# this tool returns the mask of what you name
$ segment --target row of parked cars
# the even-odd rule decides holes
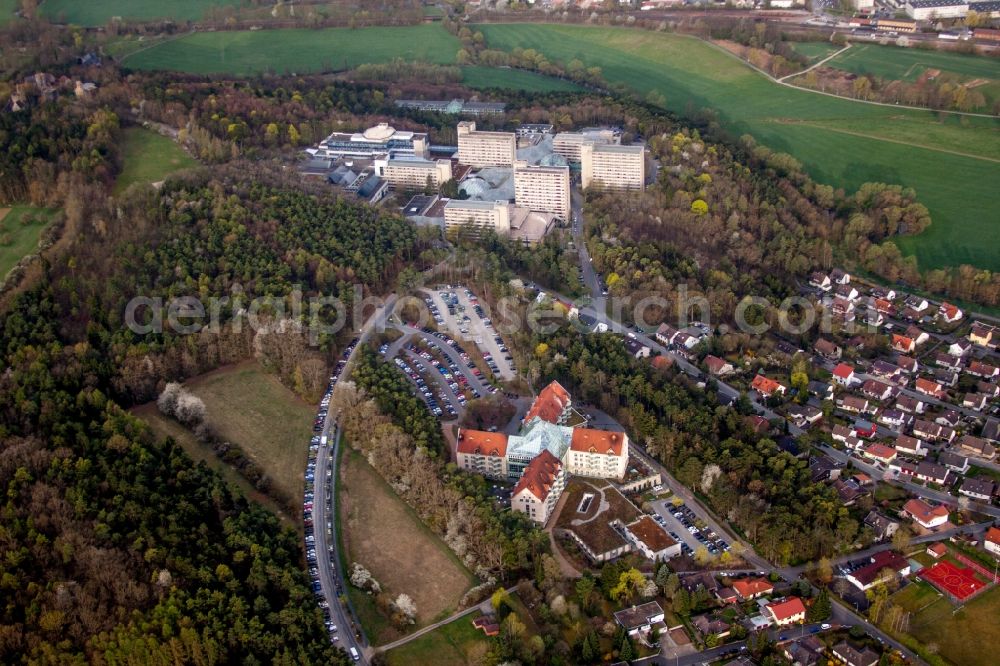
[[[717,555],[730,550],[731,546],[713,530],[707,527],[703,528],[699,528],[694,524],[697,520],[697,517],[693,511],[685,505],[682,504],[674,509],[673,514],[684,526],[692,536],[705,546],[709,553],[713,555]],[[680,540],[675,534],[670,533],[676,540]]]
[[[449,418],[456,416],[455,410],[447,396],[438,394],[430,388],[421,373],[427,370],[422,363],[415,363],[413,368],[400,357],[395,357],[394,362],[399,369],[413,380],[431,412],[438,417],[443,417],[446,412]]]
[[[317,551],[313,518],[315,478],[316,465],[321,447],[327,445],[327,435],[323,433],[327,418],[333,391],[347,363],[348,359],[358,343],[356,337],[344,350],[329,379],[327,388],[321,400],[314,422],[314,433],[310,442],[307,466],[305,473],[305,485],[303,501],[304,541],[306,556],[312,581],[312,589],[323,612],[326,625],[332,642],[339,642],[338,627],[333,622],[328,602],[325,597],[320,579],[318,564],[320,555]],[[331,538],[327,553],[323,553],[323,557],[332,558],[335,554],[334,547]],[[333,468],[331,464],[327,469],[325,482],[329,483],[332,478]],[[342,583],[335,578],[338,596],[343,593]],[[320,529],[328,528],[321,524]]]
[[[475,398],[481,397],[480,393],[470,385],[469,381],[457,362],[451,362],[446,366],[436,358],[428,351],[421,351],[416,345],[410,344],[407,351],[429,362],[448,384],[457,401],[464,406],[467,400],[466,391]],[[433,350],[440,350],[434,342],[428,342],[427,346]]]
[[[485,328],[493,337],[499,351],[503,354],[505,359],[510,365],[513,371],[513,358],[503,340],[493,327],[491,319],[487,317],[483,307],[479,304],[476,296],[474,296],[470,290],[466,289],[466,294],[473,306],[474,310],[481,320]],[[499,375],[499,369],[489,353],[484,350],[483,353],[484,359],[494,375]],[[476,342],[481,345],[481,340],[477,339]]]
[[[469,372],[481,380],[483,377],[482,373],[471,359],[467,351],[455,340],[445,333],[428,328],[422,328],[422,332],[439,339],[452,348],[457,353]],[[440,352],[445,358],[449,358],[438,345],[433,341],[428,340],[426,343],[432,350]],[[486,390],[491,393],[495,393],[499,390],[492,385],[484,384]],[[457,364],[451,362],[450,367],[462,374],[458,369]],[[482,397],[478,391],[472,390],[475,398]]]

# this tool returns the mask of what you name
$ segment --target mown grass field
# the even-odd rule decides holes
[[[320,30],[291,29],[285,30],[236,31],[191,34],[130,55],[123,60],[124,67],[147,70],[174,70],[202,74],[249,74],[269,71],[278,73],[291,72],[299,73],[348,69],[364,63],[379,63],[399,58],[445,64],[454,62],[460,45],[457,39],[438,25],[422,24],[417,26],[368,28],[362,29],[335,28]]]
[[[18,0],[0,0],[0,25],[5,25],[15,18],[14,12],[17,10]]]
[[[937,51],[870,44],[855,44],[825,65],[859,74],[869,74],[887,79],[911,81],[917,80],[922,73],[929,69],[938,69],[944,72],[950,72],[971,78],[982,78],[993,79],[1000,78],[1000,59],[993,57]]]
[[[276,514],[284,525],[288,525],[301,532],[303,527],[300,521],[291,517],[285,509],[268,496],[254,488],[250,482],[232,467],[221,460],[209,446],[199,441],[192,432],[176,421],[161,414],[154,402],[132,409],[133,414],[147,423],[158,437],[163,438],[172,437],[195,462],[203,462],[218,473],[230,484],[238,488],[242,495],[262,505]]]
[[[536,92],[572,92],[584,90],[574,82],[517,69],[507,69],[477,66],[462,67],[462,84],[472,88],[498,88]]]
[[[174,141],[154,131],[138,127],[124,129],[123,147],[123,168],[115,184],[114,192],[122,192],[134,183],[148,184],[161,181],[168,175],[177,170],[196,166],[197,162],[191,157]]]
[[[355,560],[370,570],[385,591],[393,596],[402,593],[410,594],[417,606],[417,626],[422,626],[454,612],[465,591],[475,583],[474,577],[440,539],[427,528],[412,509],[402,501],[358,452],[351,450],[342,455],[339,470],[338,491],[341,537],[346,549],[345,565],[349,568]],[[393,640],[402,634],[377,614],[373,604],[364,603],[359,610],[360,619],[373,643],[378,644]],[[352,598],[364,595],[357,593]]]
[[[811,64],[834,53],[842,47],[838,46],[826,41],[821,42],[796,42],[792,43],[793,49],[798,53],[809,58]]]
[[[217,7],[232,6],[237,7],[248,4],[243,0],[51,0],[44,0],[40,7],[42,15],[54,20],[85,26],[103,26],[114,17],[131,20],[171,19],[177,21],[193,21],[203,18],[209,9]]]
[[[237,444],[272,480],[275,487],[292,499],[301,497],[309,442],[312,435],[312,420],[316,414],[314,408],[298,398],[275,377],[252,361],[228,367],[197,377],[184,385],[203,400],[207,409],[207,419],[222,439]]]
[[[19,205],[11,207],[0,207],[0,281],[24,256],[35,252],[41,233],[50,222],[54,211]],[[22,223],[26,215],[30,221],[26,224]]]
[[[484,633],[471,625],[475,614],[457,619],[386,653],[386,663],[390,666],[410,666],[416,664],[435,664],[435,666],[465,666],[479,662],[489,647],[489,642]]]
[[[642,94],[657,90],[666,97],[668,109],[683,114],[707,108],[716,111],[720,121],[735,135],[751,134],[761,143],[796,156],[818,181],[853,190],[866,181],[876,180],[912,186],[933,214],[933,224],[923,235],[898,241],[905,252],[916,254],[922,270],[965,263],[1000,271],[1000,252],[994,244],[981,242],[1000,230],[1000,209],[994,205],[997,184],[1000,180],[1000,119],[968,118],[866,104],[778,85],[714,46],[687,36],[588,26],[498,24],[480,26],[490,47],[508,50],[517,47],[537,49],[553,61],[566,62],[576,57],[589,66],[600,66],[607,81],[624,83]]]
[[[959,666],[988,666],[996,663],[995,655],[984,647],[1000,644],[1000,587],[995,587],[969,602],[956,612],[954,606],[927,583],[917,580],[892,597],[892,601],[902,606],[911,613],[908,634],[927,646],[936,646],[937,654],[948,662]]]

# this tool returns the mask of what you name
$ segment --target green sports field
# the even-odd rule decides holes
[[[40,8],[43,15],[54,20],[85,26],[97,26],[104,25],[114,17],[120,17],[125,20],[139,20],[170,19],[178,21],[197,20],[203,18],[209,9],[227,6],[239,7],[248,4],[243,0],[44,0]]]
[[[379,63],[398,58],[444,64],[454,63],[460,42],[438,25],[423,24],[418,26],[368,28],[362,29],[335,28],[320,30],[290,29],[286,30],[230,31],[191,34],[127,56],[122,63],[125,67],[148,70],[173,70],[204,74],[249,74],[269,71],[278,73],[291,72],[299,73],[348,69],[364,63]]]
[[[982,56],[871,44],[856,44],[830,61],[825,65],[859,74],[868,74],[888,79],[911,81],[917,80],[922,73],[929,69],[937,69],[971,78],[1000,79],[1000,58]]]
[[[1000,119],[962,118],[867,104],[777,85],[725,52],[701,41],[687,36],[598,27],[547,25],[480,25],[490,47],[508,50],[518,47],[535,48],[554,61],[565,62],[577,57],[588,66],[600,66],[609,82],[622,82],[643,94],[656,90],[666,96],[668,108],[683,113],[704,108],[714,109],[722,123],[736,135],[748,133],[767,146],[790,153],[803,162],[817,180],[853,190],[865,181],[878,180],[911,186],[932,212],[934,223],[924,235],[900,241],[905,251],[916,254],[922,269],[967,263],[1000,271],[1000,254],[994,244],[981,242],[983,238],[995,237],[1000,227],[1000,210],[994,204],[1000,176]]]
[[[475,66],[462,67],[462,83],[471,88],[500,88],[533,92],[547,92],[580,91],[584,89],[571,81],[560,79],[522,70]]]

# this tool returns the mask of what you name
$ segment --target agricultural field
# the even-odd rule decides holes
[[[260,504],[277,515],[283,524],[299,531],[303,530],[301,522],[292,518],[284,507],[265,494],[259,491],[244,477],[232,467],[220,459],[208,445],[198,440],[192,432],[173,419],[160,413],[154,402],[132,409],[132,413],[146,423],[158,437],[164,439],[170,437],[196,462],[202,462],[215,471],[241,494],[245,497]]]
[[[949,663],[964,666],[985,666],[995,663],[995,655],[982,648],[986,645],[996,645],[1000,638],[1000,587],[995,587],[962,606],[957,612],[953,605],[930,585],[922,581],[914,581],[892,597],[892,602],[900,605],[911,613],[907,634],[919,641],[926,647],[932,646],[938,655]]]
[[[820,42],[796,42],[792,43],[793,50],[809,59],[810,64],[814,63],[838,51],[841,47],[826,41]]]
[[[797,157],[818,181],[853,190],[866,181],[876,180],[912,186],[932,213],[933,225],[920,236],[898,239],[902,250],[915,255],[922,270],[965,263],[1000,271],[1000,252],[995,245],[980,242],[1000,225],[1000,210],[994,206],[996,183],[1000,181],[1000,119],[964,117],[873,105],[778,85],[719,48],[688,36],[588,26],[492,24],[479,26],[490,47],[510,50],[516,47],[537,49],[553,61],[567,62],[577,57],[588,66],[600,66],[607,81],[624,83],[644,95],[655,90],[665,96],[668,108],[681,114],[709,108],[734,135],[751,134],[762,144]]]
[[[174,141],[154,131],[137,127],[124,129],[123,147],[123,168],[116,181],[114,191],[121,192],[136,183],[148,184],[161,181],[168,175],[177,170],[196,166],[197,162],[191,157]]]
[[[570,92],[583,91],[582,87],[570,81],[522,70],[477,66],[462,67],[462,83],[471,88],[499,88],[532,92]]]
[[[253,361],[226,367],[200,376],[186,383],[185,387],[205,402],[208,421],[222,439],[237,444],[272,480],[274,486],[289,498],[301,497],[309,442],[312,435],[312,421],[315,415],[315,408],[300,399],[271,375]]]
[[[170,0],[166,2],[159,0],[45,0],[41,3],[40,10],[42,15],[56,21],[85,26],[101,26],[106,24],[114,17],[119,17],[125,20],[140,20],[171,19],[177,21],[194,21],[203,18],[210,9],[229,6],[234,7],[245,6],[249,4],[246,0]]]
[[[173,70],[201,74],[233,74],[242,75],[265,72],[312,72],[350,69],[364,63],[382,63],[397,58],[443,64],[454,63],[460,42],[439,25],[422,24],[417,26],[368,28],[355,30],[344,28],[317,30],[300,29],[195,33],[142,50],[124,58],[122,66],[144,70]]]
[[[476,583],[474,578],[442,541],[427,528],[412,509],[402,501],[358,452],[344,451],[339,468],[338,497],[340,532],[345,548],[345,566],[357,561],[370,570],[385,592],[394,596],[402,592],[411,595],[417,606],[417,626],[422,626],[453,613],[466,590]],[[399,636],[399,631],[377,616],[373,603],[371,608],[359,608],[359,614],[373,644],[385,643]],[[427,571],[435,571],[434,576],[428,576]],[[358,592],[353,598],[366,596]]]
[[[24,256],[34,252],[42,232],[51,220],[54,211],[19,205],[11,207],[0,207],[0,281]],[[24,220],[29,220],[25,225]]]

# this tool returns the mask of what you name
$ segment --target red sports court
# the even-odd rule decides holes
[[[987,583],[978,578],[975,571],[970,568],[961,568],[948,561],[940,561],[920,572],[920,576],[959,601],[964,601],[986,587]]]

